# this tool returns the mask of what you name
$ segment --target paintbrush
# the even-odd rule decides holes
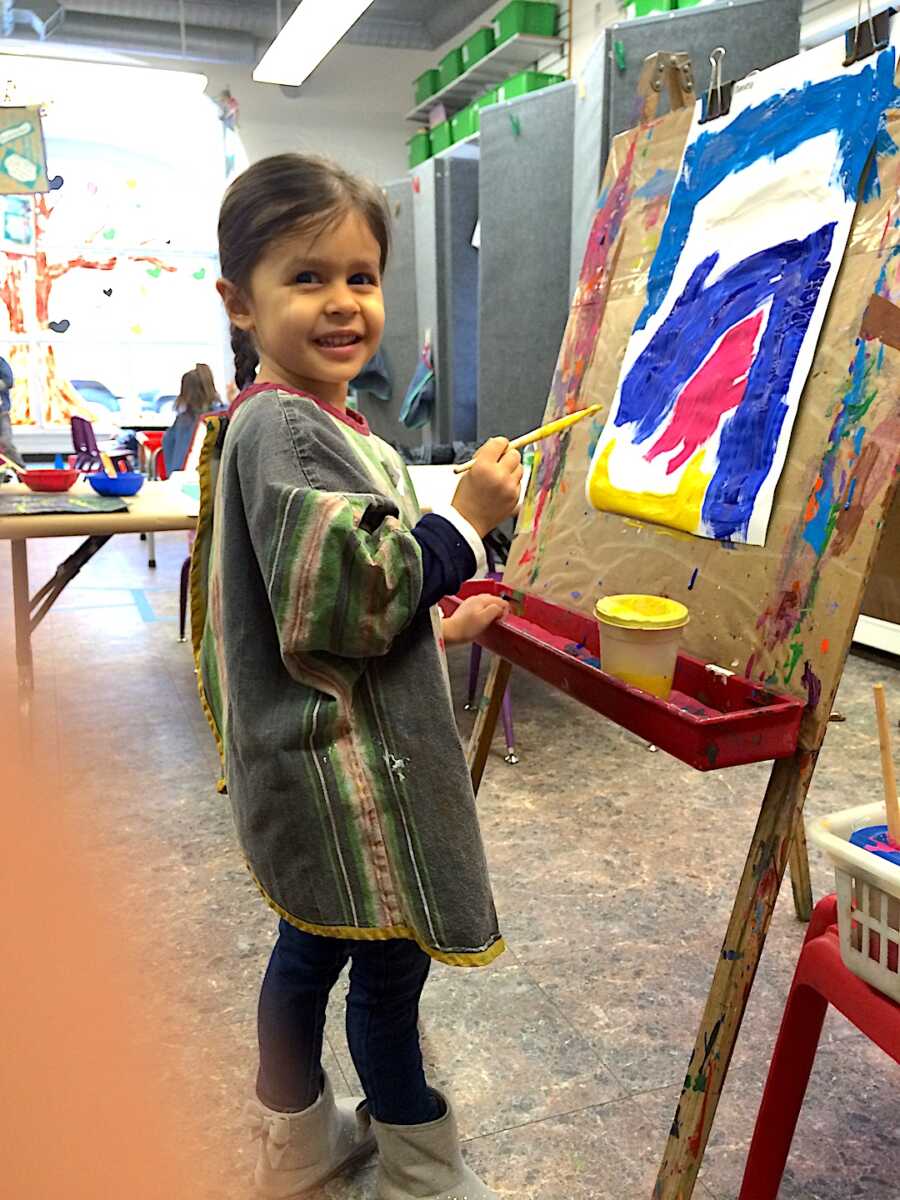
[[[110,455],[105,452],[100,452],[100,458],[104,472],[108,477],[115,478],[117,475],[117,470]]]
[[[517,450],[563,431],[589,416],[593,416],[601,409],[602,405],[596,404],[546,424],[521,436],[510,442],[510,448]],[[461,474],[471,469],[475,464],[475,459],[453,466],[454,473]]]
[[[897,787],[892,753],[890,732],[883,685],[878,683],[874,688],[875,705],[879,732],[882,771],[889,836],[895,846],[900,846],[900,802],[898,802]]]
[[[0,467],[7,468],[16,474],[18,478],[23,478],[26,472],[26,471],[13,461],[0,453]]]

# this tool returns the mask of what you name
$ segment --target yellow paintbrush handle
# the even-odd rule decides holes
[[[556,420],[521,436],[510,442],[510,448],[517,450],[563,431],[589,416],[593,416],[601,409],[602,405],[596,404],[589,407]],[[454,466],[454,473],[460,474],[471,469],[475,460],[469,460],[468,462]]]

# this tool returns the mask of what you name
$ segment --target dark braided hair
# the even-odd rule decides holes
[[[259,362],[259,358],[251,333],[231,324],[231,344],[234,356],[235,369],[234,374],[237,386],[240,391],[254,382]]]
[[[218,225],[219,254],[222,276],[241,289],[248,290],[253,269],[274,240],[301,229],[322,231],[355,211],[365,219],[380,247],[380,270],[385,268],[390,246],[390,215],[382,192],[376,185],[351,174],[327,158],[289,153],[266,158],[250,166],[229,186],[222,203]],[[231,325],[231,343],[235,359],[235,381],[241,390],[253,382],[260,359],[251,333]]]

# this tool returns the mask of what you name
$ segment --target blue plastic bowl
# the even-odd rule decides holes
[[[124,472],[112,477],[100,472],[88,474],[87,478],[93,489],[99,494],[105,496],[133,496],[142,488],[146,476],[139,472]]]

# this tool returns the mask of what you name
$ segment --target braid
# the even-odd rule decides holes
[[[259,364],[259,357],[252,338],[248,332],[232,325],[231,330],[231,343],[235,361],[235,381],[240,391],[255,381],[257,368]]]

